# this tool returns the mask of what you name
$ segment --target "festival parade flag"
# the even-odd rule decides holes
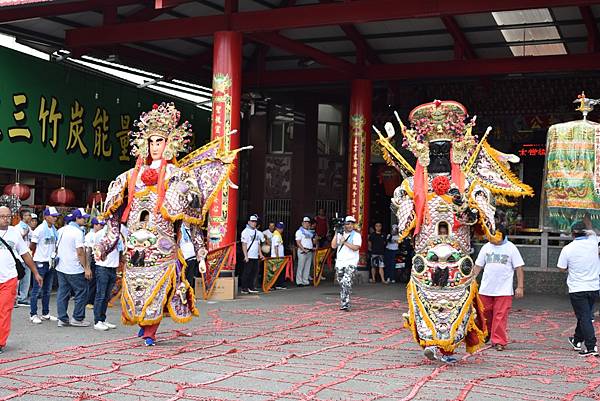
[[[272,258],[265,258],[263,266],[264,266],[262,287],[264,292],[268,292],[276,282],[279,276],[284,269],[291,267],[292,263],[292,256],[284,256],[286,257]]]
[[[235,243],[233,243],[228,245],[209,251],[206,258],[206,272],[202,273],[203,297],[205,301],[210,297],[214,289],[214,286],[222,268],[228,265],[232,265],[235,254]]]
[[[314,278],[313,283],[316,288],[320,283],[322,273],[326,262],[331,263],[331,257],[330,259],[332,249],[329,247],[325,248],[320,248],[315,251],[314,258],[314,264],[313,262],[314,270]]]

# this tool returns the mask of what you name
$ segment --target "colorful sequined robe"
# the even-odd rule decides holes
[[[201,228],[206,213],[218,190],[228,183],[228,177],[233,167],[232,162],[237,151],[222,152],[219,140],[215,140],[177,163],[180,167],[171,162],[166,165],[164,179],[165,191],[159,210],[155,210],[159,199],[158,182],[152,183],[145,172],[150,170],[151,166],[145,165],[134,175],[135,168],[118,176],[110,185],[104,209],[104,216],[109,228],[107,236],[102,239],[99,246],[101,254],[105,255],[115,246],[122,222],[126,225],[125,257],[126,261],[123,277],[121,298],[123,323],[130,325],[149,325],[159,323],[162,319],[164,311],[168,311],[170,317],[177,322],[183,323],[198,315],[193,287],[186,279],[185,271],[186,265],[177,240],[177,229],[182,222],[188,223],[196,251],[204,246]],[[131,176],[137,176],[135,184],[130,187]]]

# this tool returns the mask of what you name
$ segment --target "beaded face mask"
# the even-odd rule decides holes
[[[134,126],[138,130],[133,130],[129,133],[132,150],[131,152],[134,157],[145,159],[149,156],[149,139],[154,136],[165,137],[166,143],[162,157],[166,160],[170,160],[176,157],[180,153],[189,151],[190,138],[192,134],[191,129],[191,125],[187,120],[178,126],[180,118],[180,113],[175,107],[174,103],[163,103],[159,105],[154,104],[152,110],[144,113],[135,121]]]

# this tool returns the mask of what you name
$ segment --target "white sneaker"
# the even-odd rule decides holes
[[[88,327],[92,324],[90,322],[85,320],[81,320],[71,319],[70,321],[70,325],[76,327]]]
[[[58,319],[58,318],[52,315],[48,314],[47,315],[43,315],[39,317],[43,320],[57,321]]]
[[[113,324],[108,322],[109,321],[105,321],[101,323],[105,324],[104,325],[110,329],[116,329],[117,326]]]
[[[109,327],[104,324],[104,322],[100,321],[94,325],[94,329],[97,330],[101,331],[105,331],[109,330]]]
[[[38,315],[34,315],[30,317],[30,321],[34,324],[41,324],[42,322],[42,320]]]
[[[429,346],[425,348],[424,349],[424,356],[428,359],[432,361],[434,361],[438,359],[436,350],[437,351],[435,346]]]

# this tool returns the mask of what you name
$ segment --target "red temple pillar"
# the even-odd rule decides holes
[[[221,31],[214,33],[213,72],[213,79],[212,122],[211,139],[225,136],[225,146],[229,149],[235,149],[240,147],[240,112],[241,78],[242,34],[238,32]],[[209,213],[208,227],[209,249],[213,249],[230,244],[236,241],[236,234],[238,203],[238,192],[226,185],[215,199]],[[231,180],[234,184],[238,183],[238,163],[236,159],[235,168]],[[226,135],[233,130],[239,130],[235,135]]]
[[[372,101],[372,84],[370,80],[359,79],[352,81],[352,88],[350,108],[350,123],[347,194],[347,212],[357,220],[357,229],[361,232],[362,241],[359,266],[365,266],[368,247],[367,241],[368,233],[368,217],[370,169]]]

